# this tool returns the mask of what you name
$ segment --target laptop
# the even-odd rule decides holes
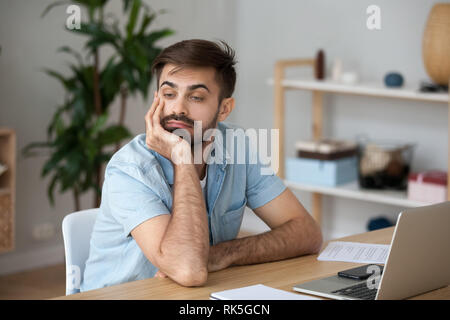
[[[450,201],[404,210],[399,214],[391,243],[388,257],[380,278],[376,279],[372,276],[364,280],[351,279],[337,275],[299,284],[293,287],[295,291],[333,299],[348,300],[385,300],[404,299],[449,285],[450,281]],[[369,270],[376,275],[376,266],[368,266]]]

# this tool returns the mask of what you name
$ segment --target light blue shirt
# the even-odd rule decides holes
[[[131,234],[133,229],[147,220],[162,214],[170,214],[172,209],[174,175],[172,162],[146,146],[145,135],[140,134],[114,154],[106,167],[100,212],[96,220],[90,242],[90,250],[83,277],[80,290],[85,291],[131,281],[153,277],[158,270],[145,256]],[[207,178],[204,193],[207,210],[211,245],[236,238],[242,222],[245,206],[254,209],[264,205],[282,193],[286,187],[276,174],[261,174],[262,167],[270,170],[270,165],[262,164],[259,156],[254,157],[257,152],[247,139],[245,145],[245,164],[238,163],[237,154],[238,143],[234,144],[235,156],[230,158],[225,155],[221,161],[216,161],[207,165]],[[211,152],[211,156],[215,156],[218,149],[226,154],[227,140],[223,139],[222,145],[214,140],[215,146]],[[219,121],[218,128],[225,138],[225,129],[234,130],[239,128]]]

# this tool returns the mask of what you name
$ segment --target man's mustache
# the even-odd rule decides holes
[[[161,124],[164,128],[166,126],[168,122],[172,120],[184,122],[186,124],[193,127],[194,125],[194,121],[186,116],[182,114],[180,115],[173,114],[168,116],[167,116],[161,120]]]

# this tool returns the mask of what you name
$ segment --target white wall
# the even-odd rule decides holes
[[[14,128],[17,133],[17,146],[19,150],[32,141],[40,141],[45,139],[47,126],[57,104],[63,101],[64,91],[57,82],[42,72],[43,67],[67,72],[66,62],[70,61],[71,56],[55,52],[60,46],[67,45],[80,49],[84,42],[82,38],[71,34],[63,27],[68,16],[65,12],[66,6],[54,8],[44,19],[39,16],[52,1],[0,0],[0,43],[2,50],[0,57],[0,125]],[[41,180],[40,173],[45,157],[25,159],[19,155],[17,164],[16,251],[0,255],[0,275],[43,265],[64,262],[64,256],[60,226],[64,216],[74,210],[73,199],[70,193],[57,196],[55,207],[51,207],[47,199],[47,189],[48,179]],[[146,1],[153,9],[168,9],[167,13],[158,17],[154,25],[155,29],[169,27],[176,31],[175,35],[163,40],[159,44],[163,47],[183,39],[198,38],[213,40],[222,39],[234,46],[234,2],[225,0],[186,0],[156,1]],[[136,134],[144,132],[143,117],[149,105],[138,98],[129,101],[126,125]],[[49,223],[55,226],[55,236],[46,241],[35,241],[32,236],[33,228],[44,223]],[[113,0],[107,9],[123,20],[121,1]],[[82,197],[82,208],[89,208],[92,204],[92,193]],[[111,116],[118,119],[118,103],[111,109],[117,112]],[[108,54],[107,50],[102,53],[104,57]]]
[[[296,1],[246,0],[237,2],[237,30],[236,39],[239,62],[239,80],[236,95],[238,101],[233,115],[236,122],[245,127],[268,128],[273,127],[273,88],[266,84],[266,79],[273,77],[274,62],[279,58],[314,57],[318,49],[324,48],[329,75],[332,61],[339,56],[343,61],[344,69],[357,71],[363,80],[375,80],[382,83],[385,74],[393,69],[402,73],[407,83],[416,84],[427,79],[421,56],[422,37],[427,16],[435,1],[413,0],[354,0],[344,1],[324,0],[316,1],[310,0]],[[361,96],[347,96],[330,94],[324,98],[324,137],[353,138],[362,132],[374,139],[398,139],[416,142],[418,146],[414,153],[413,170],[437,168],[447,170],[447,108],[445,104],[414,102],[403,100],[380,99]],[[323,228],[326,239],[365,231],[366,224],[371,216],[385,215],[394,220],[401,208],[353,200],[323,196]],[[293,157],[295,140],[311,138],[311,92],[288,91],[286,101],[286,154]],[[366,28],[366,8],[373,3],[381,8],[381,31],[371,31]],[[311,209],[310,192],[295,192],[307,209]],[[288,76],[313,75],[308,71],[296,70],[289,72]]]
[[[244,127],[269,128],[273,126],[273,89],[265,83],[272,75],[274,62],[278,59],[296,57],[313,57],[319,48],[325,49],[328,68],[333,58],[342,57],[345,68],[354,68],[362,78],[381,81],[386,71],[395,70],[402,72],[407,82],[414,83],[427,78],[421,58],[421,39],[427,15],[434,1],[416,0],[379,0],[375,1],[359,0],[336,1],[330,0],[191,0],[147,1],[155,9],[167,8],[169,12],[158,18],[154,27],[171,27],[177,34],[160,42],[162,46],[187,38],[224,39],[236,48],[238,61],[237,106],[230,119]],[[82,46],[83,40],[62,29],[67,16],[64,7],[57,8],[41,20],[40,14],[51,1],[0,0],[0,44],[3,49],[0,58],[0,125],[17,129],[19,150],[29,142],[44,139],[46,128],[55,106],[62,101],[64,92],[57,82],[39,71],[45,66],[64,71],[69,57],[55,52],[62,45]],[[373,139],[394,137],[418,142],[412,169],[446,168],[447,154],[447,108],[443,105],[352,96],[328,95],[325,100],[325,118],[324,135],[340,138],[352,138],[359,133],[368,133]],[[73,202],[70,194],[58,196],[55,207],[49,205],[46,193],[47,181],[39,178],[44,158],[26,159],[19,157],[18,164],[16,222],[16,251],[0,255],[0,274],[63,261],[63,251],[60,227],[63,216],[73,210]],[[370,217],[382,213],[394,218],[401,208],[324,196],[323,224],[326,238],[365,231],[365,224]],[[311,98],[309,92],[289,92],[287,96],[287,127],[286,148],[288,155],[293,156],[293,144],[298,139],[310,137],[310,112]],[[126,123],[136,135],[144,130],[143,118],[148,105],[138,98],[130,100]],[[377,4],[381,7],[382,31],[370,31],[365,28],[366,9],[369,4]],[[34,226],[49,222],[57,226],[56,236],[46,242],[36,242],[31,236]],[[250,214],[246,214],[243,228],[257,231],[264,230],[264,225]],[[305,207],[310,210],[310,195],[304,192],[295,192]],[[115,0],[110,9],[123,20],[120,2]],[[90,207],[92,202],[90,194],[82,200],[84,209]],[[305,74],[296,70],[291,76]]]

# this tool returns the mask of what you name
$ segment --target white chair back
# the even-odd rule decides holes
[[[64,243],[66,266],[66,295],[68,295],[80,292],[80,286],[83,276],[86,262],[88,258],[89,254],[90,241],[93,228],[95,221],[100,209],[97,208],[91,209],[74,212],[64,217],[62,224],[62,230]]]

